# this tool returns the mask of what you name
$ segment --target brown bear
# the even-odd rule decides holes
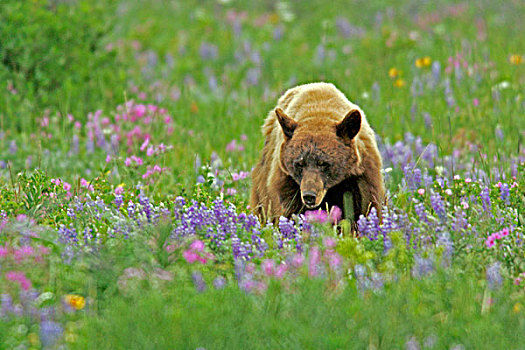
[[[342,209],[348,211],[342,204],[346,203],[353,211],[353,216],[350,220],[357,221],[361,214],[367,215],[371,208],[375,207],[380,217],[385,193],[382,175],[382,160],[378,150],[374,134],[362,110],[356,105],[352,103],[332,84],[319,82],[297,86],[288,90],[278,101],[277,107],[268,114],[263,127],[265,141],[261,159],[252,172],[252,188],[250,204],[253,211],[263,220],[276,221],[281,216],[287,217],[317,208],[328,209],[335,205]]]

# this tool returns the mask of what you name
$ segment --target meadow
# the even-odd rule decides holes
[[[338,1],[222,1],[10,0],[0,3],[0,345],[4,349],[525,349],[525,78],[524,3],[520,1]],[[331,81],[364,111],[377,136],[383,160],[387,198],[381,223],[374,211],[358,220],[359,234],[350,231],[351,222],[322,211],[280,220],[276,225],[259,221],[249,209],[250,173],[263,148],[262,122],[286,88],[313,81]]]

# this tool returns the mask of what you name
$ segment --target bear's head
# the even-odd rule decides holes
[[[283,172],[289,175],[300,186],[301,198],[304,205],[310,209],[318,207],[322,202],[328,190],[353,175],[359,175],[362,171],[360,167],[361,161],[355,138],[361,127],[361,112],[356,109],[352,110],[339,122],[334,122],[327,119],[313,119],[309,122],[298,123],[284,113],[283,109],[277,108],[275,112],[284,135],[284,141],[281,147],[280,158],[280,166]]]

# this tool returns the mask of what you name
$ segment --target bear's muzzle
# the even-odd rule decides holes
[[[301,198],[304,205],[309,209],[315,208],[319,206],[323,200],[326,194],[326,190],[320,173],[316,171],[305,171],[303,174],[300,185],[301,194]]]

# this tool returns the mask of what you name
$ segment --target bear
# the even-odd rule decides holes
[[[382,159],[376,143],[375,135],[360,107],[349,101],[342,92],[331,83],[317,82],[297,86],[288,90],[279,98],[276,108],[270,111],[262,128],[265,139],[261,157],[252,172],[252,186],[250,204],[253,212],[263,221],[277,222],[281,216],[289,218],[294,214],[301,214],[308,210],[325,209],[330,210],[334,205],[349,213],[345,218],[354,223],[354,230],[360,215],[367,215],[374,206],[380,219],[385,192],[382,174]]]

